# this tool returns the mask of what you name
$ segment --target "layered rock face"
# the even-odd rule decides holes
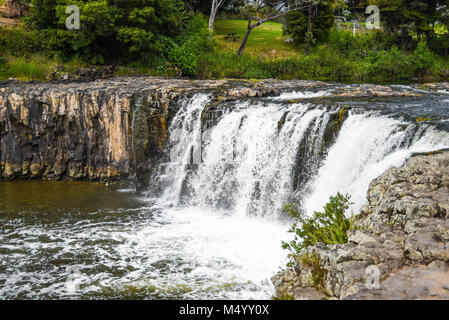
[[[67,178],[76,180],[105,181],[126,179],[132,176],[138,177],[143,184],[147,180],[151,172],[164,154],[164,145],[168,138],[168,128],[181,98],[205,91],[212,93],[213,98],[210,106],[205,109],[205,120],[212,125],[216,116],[220,114],[218,104],[238,99],[279,95],[283,91],[301,90],[313,88],[319,90],[332,88],[334,97],[367,96],[387,96],[396,97],[416,95],[417,93],[391,89],[391,87],[366,85],[337,87],[322,82],[293,80],[289,81],[265,80],[261,81],[219,80],[189,80],[143,77],[141,78],[119,78],[82,83],[72,82],[50,83],[30,83],[8,82],[0,83],[0,180],[31,179],[60,179]]]
[[[145,119],[151,123],[154,130],[143,135],[146,139],[163,140],[166,134],[165,125],[171,97],[162,95],[150,86],[142,93],[137,86],[131,87],[129,82],[113,81],[81,85],[77,84],[53,85],[48,84],[28,85],[14,84],[0,89],[1,158],[0,167],[0,180],[36,178],[54,179],[69,178],[77,180],[114,180],[126,177],[133,172],[131,147],[133,139],[131,126],[136,108],[136,101],[141,101],[142,107],[146,109]]]
[[[279,94],[280,89],[312,87],[325,87],[329,85],[319,82],[297,81],[264,81],[256,82],[219,80],[215,81],[201,81],[151,78],[121,78],[84,83],[27,83],[11,82],[0,84],[0,180],[31,179],[60,179],[67,178],[76,180],[109,181],[124,179],[137,175],[142,183],[146,181],[151,171],[163,154],[164,146],[168,136],[167,130],[171,119],[177,109],[179,99],[205,90],[213,92],[217,99],[235,99],[243,97],[258,97]]]
[[[292,267],[272,278],[276,288],[276,297],[292,297],[299,299],[449,299],[449,150],[427,155],[417,155],[411,158],[404,167],[390,169],[371,183],[368,193],[369,204],[363,211],[358,229],[349,232],[349,243],[341,245],[327,245],[321,244],[305,249],[304,254],[314,257],[318,262],[312,265],[300,259]]]

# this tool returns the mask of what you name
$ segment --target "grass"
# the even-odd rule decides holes
[[[301,266],[311,270],[312,276],[312,280],[315,288],[319,290],[323,290],[325,286],[324,287],[324,283],[326,276],[326,270],[322,267],[321,260],[317,253],[314,250],[312,253],[308,252],[303,253],[299,257],[299,261]]]
[[[281,58],[290,57],[298,54],[298,50],[291,44],[285,41],[287,39],[283,34],[281,23],[273,22],[267,22],[256,28],[252,31],[248,40],[245,52],[262,57],[277,58]],[[215,23],[215,37],[219,44],[220,48],[228,51],[237,52],[241,41],[245,34],[247,26],[247,20],[217,20]],[[236,33],[240,41],[234,42],[225,41],[225,36],[230,33]]]
[[[55,67],[55,62],[47,58],[37,55],[28,58],[22,57],[17,57],[9,56],[5,57],[5,64],[0,70],[0,80],[6,80],[10,78],[14,78],[22,81],[37,80],[45,80],[48,73],[49,75],[51,69]]]
[[[384,34],[377,35],[373,32],[363,31],[353,38],[351,30],[332,30],[328,43],[318,45],[313,48],[310,55],[306,57],[303,47],[297,47],[287,42],[282,32],[282,24],[275,22],[268,22],[254,29],[249,37],[246,49],[242,57],[235,55],[241,42],[228,42],[223,38],[229,33],[235,33],[242,39],[246,30],[247,20],[217,20],[215,27],[215,38],[218,44],[215,50],[205,51],[197,56],[195,78],[202,79],[221,79],[225,78],[248,79],[259,79],[274,78],[284,80],[296,79],[330,81],[350,83],[405,83],[419,79],[423,81],[447,81],[449,77],[449,59],[418,50],[414,53],[407,53],[393,47],[393,42]],[[78,68],[86,68],[90,65],[73,59],[69,61],[58,57],[48,58],[53,52],[47,51],[39,31],[27,28],[23,23],[15,26],[0,27],[0,80],[15,78],[21,80],[47,80],[59,65],[63,65],[63,73],[75,74]],[[143,66],[138,62],[120,66],[117,76],[155,75],[175,77],[177,73],[165,66],[163,58],[160,65]],[[439,32],[446,32],[440,28]]]
[[[28,81],[32,80],[47,81],[49,75],[56,71],[56,66],[63,66],[63,73],[74,74],[80,68],[88,67],[79,60],[75,58],[64,62],[58,59],[50,58],[42,54],[37,53],[30,56],[14,56],[10,54],[3,57],[0,63],[0,80],[6,80],[13,78],[22,81]]]

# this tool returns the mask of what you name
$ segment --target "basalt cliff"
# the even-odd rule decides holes
[[[169,127],[183,100],[197,93],[210,93],[211,99],[201,113],[201,131],[214,125],[227,109],[238,105],[235,101],[277,96],[286,91],[325,90],[331,92],[327,98],[415,97],[420,95],[419,90],[403,90],[399,87],[367,85],[339,86],[313,81],[282,81],[270,80],[256,81],[222,80],[206,81],[151,78],[120,78],[82,83],[73,82],[55,83],[28,83],[10,82],[0,83],[0,182],[23,179],[78,180],[107,182],[134,181],[138,188],[147,188],[152,174],[161,162],[168,157]],[[390,169],[371,183],[368,193],[368,204],[361,214],[358,228],[349,233],[349,243],[338,245],[316,245],[306,250],[317,258],[311,263],[300,259],[290,268],[276,275],[273,280],[278,298],[290,297],[297,299],[396,299],[449,298],[449,150],[428,154],[415,155],[401,168]],[[312,146],[319,144],[316,154],[325,153],[345,119],[349,106],[332,105],[321,142],[310,136]],[[306,150],[299,148],[299,156],[304,168],[296,168],[295,180],[302,180],[301,172],[310,169]],[[424,90],[449,90],[449,84],[430,84],[420,86]],[[281,118],[276,126],[280,131],[284,123]],[[294,106],[297,100],[285,101]]]

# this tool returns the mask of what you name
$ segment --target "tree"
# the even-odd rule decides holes
[[[238,56],[242,55],[246,47],[247,41],[252,30],[265,23],[284,16],[293,11],[307,8],[311,5],[307,1],[295,0],[254,0],[254,2],[246,6],[245,10],[248,16],[248,21],[246,33],[237,52]]]
[[[306,43],[306,52],[309,54],[311,44],[317,42],[322,42],[327,40],[331,29],[334,24],[335,16],[335,12],[337,8],[344,8],[345,2],[341,0],[319,0],[312,1],[308,0],[303,2],[310,5],[305,9],[292,11],[287,16],[287,21],[284,27],[284,33],[291,35],[296,44]]]
[[[56,14],[56,10],[57,0],[31,0],[32,7],[31,5],[30,15],[28,19],[35,24],[38,29],[43,29],[52,28],[56,27],[57,23]]]
[[[143,62],[155,61],[164,51],[167,38],[172,38],[180,32],[184,3],[180,0],[34,0],[31,9],[30,21],[34,23],[39,30],[43,31],[48,45],[53,52],[62,53],[65,57],[77,56],[92,63],[103,63],[105,59],[114,62],[118,60],[122,62],[139,60]],[[66,8],[70,5],[76,5],[80,10],[81,30],[67,30],[65,24],[67,17]]]
[[[312,38],[314,42],[324,42],[328,40],[329,33],[334,23],[334,9],[326,2],[322,1],[319,5],[314,8],[315,12],[313,16],[311,29],[308,23],[308,10],[298,10],[290,12],[287,16],[284,28],[284,34],[291,36],[295,44],[299,45],[307,42],[306,36],[308,32],[313,32]]]

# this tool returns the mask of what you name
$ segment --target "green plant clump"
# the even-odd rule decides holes
[[[288,232],[296,234],[294,238],[290,243],[285,242],[281,243],[283,248],[290,251],[289,257],[293,260],[301,256],[301,250],[305,248],[319,243],[332,244],[343,244],[348,242],[348,237],[347,232],[354,227],[355,217],[347,218],[345,214],[351,204],[349,195],[343,195],[339,193],[336,196],[330,197],[330,201],[324,207],[324,212],[315,212],[312,217],[305,216],[298,211],[295,204],[291,204],[284,206],[289,216],[293,217],[295,222]]]

